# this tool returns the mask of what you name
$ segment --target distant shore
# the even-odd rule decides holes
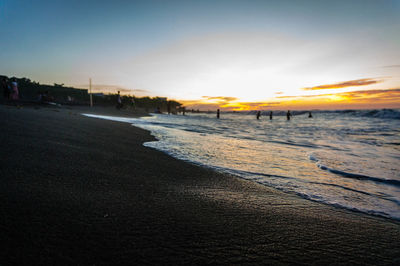
[[[150,133],[129,124],[84,117],[81,113],[135,117],[142,116],[146,113],[111,108],[63,107],[20,107],[0,105],[1,127],[0,198],[0,220],[2,247],[0,254],[0,265],[57,264],[87,265],[156,264],[327,264],[395,265],[400,263],[400,223],[395,221],[340,209],[313,202],[229,175],[222,174],[177,160],[163,153],[143,146],[143,142],[154,140]]]

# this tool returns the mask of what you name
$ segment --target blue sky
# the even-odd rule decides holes
[[[371,89],[399,87],[399,68],[394,66],[400,65],[400,1],[186,1],[36,1],[0,0],[0,73],[12,76],[25,76],[43,83],[63,83],[79,86],[87,85],[89,77],[101,88],[126,88],[137,94],[144,93],[180,99],[199,99],[203,96],[230,96],[249,101],[269,99],[276,93],[287,95],[299,95],[304,93],[301,88],[367,78],[384,78],[386,82],[380,82],[367,87]]]

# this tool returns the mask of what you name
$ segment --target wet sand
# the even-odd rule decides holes
[[[154,140],[148,132],[128,124],[85,117],[78,113],[86,112],[88,108],[20,108],[0,105],[0,144],[0,224],[1,234],[0,265],[30,265],[34,264],[55,265],[122,265],[155,264],[341,264],[400,265],[400,223],[395,221],[340,209],[313,202],[226,174],[222,174],[177,160],[163,153],[142,146],[142,142]],[[97,107],[92,113],[116,115],[117,110]],[[124,116],[141,115],[123,111]]]

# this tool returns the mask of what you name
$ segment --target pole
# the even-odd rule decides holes
[[[91,93],[92,81],[90,77],[89,82],[89,87],[90,101],[90,107],[93,107],[92,92]]]

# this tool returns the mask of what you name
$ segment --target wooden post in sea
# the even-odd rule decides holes
[[[90,77],[89,82],[89,87],[90,101],[90,107],[93,107],[92,92],[91,93],[92,81]]]

